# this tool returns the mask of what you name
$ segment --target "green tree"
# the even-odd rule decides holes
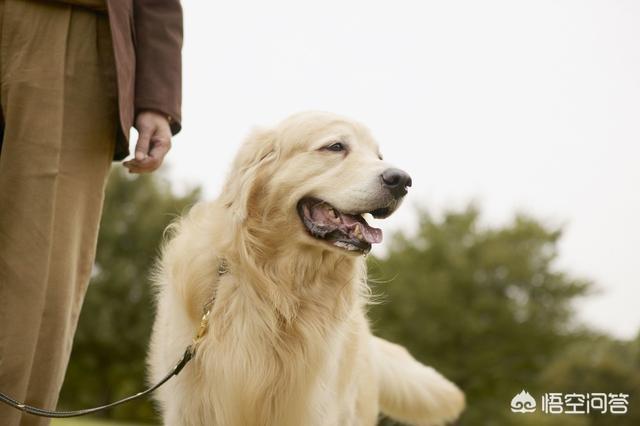
[[[61,397],[61,406],[68,408],[87,407],[106,403],[141,390],[145,384],[145,361],[153,314],[152,289],[150,285],[150,271],[157,256],[165,227],[199,198],[199,190],[195,189],[182,196],[173,194],[167,180],[149,175],[129,175],[118,169],[113,171],[108,184],[98,243],[97,256],[92,277],[80,318],[71,359]],[[102,415],[108,417],[152,420],[156,417],[148,400],[126,404]]]
[[[439,221],[425,212],[420,213],[418,233],[414,236],[395,235],[387,258],[371,259],[370,268],[377,293],[382,294],[383,302],[373,306],[370,313],[374,331],[383,337],[403,344],[420,360],[435,367],[459,385],[466,393],[468,407],[460,423],[470,425],[498,425],[513,424],[509,408],[510,399],[523,388],[535,395],[546,390],[541,386],[540,375],[561,350],[577,337],[572,328],[572,304],[575,298],[589,293],[590,283],[567,275],[554,267],[561,230],[550,228],[526,216],[516,216],[513,222],[503,227],[484,227],[479,224],[479,211],[471,206],[463,212],[447,212]]]
[[[542,376],[542,380],[547,389],[551,389],[555,392],[584,394],[597,392],[618,394],[623,393],[629,395],[629,412],[625,415],[615,416],[615,423],[610,415],[590,415],[588,424],[594,426],[607,426],[613,424],[621,426],[640,425],[640,411],[634,409],[639,401],[640,389],[640,348],[637,341],[630,342],[617,340],[601,335],[591,335],[567,347],[545,370]]]

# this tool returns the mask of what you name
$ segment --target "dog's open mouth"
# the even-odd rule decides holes
[[[382,231],[369,225],[361,214],[369,213],[376,217],[386,217],[391,213],[389,208],[382,208],[369,212],[363,212],[359,214],[348,214],[340,211],[325,201],[313,198],[304,198],[298,204],[298,212],[307,230],[312,236],[349,251],[358,251],[367,254],[371,248],[371,244],[382,242]]]

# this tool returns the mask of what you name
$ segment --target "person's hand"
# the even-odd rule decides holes
[[[135,150],[135,155],[134,159],[124,162],[123,165],[128,168],[130,173],[145,173],[154,171],[161,165],[165,156],[171,147],[171,131],[168,118],[160,113],[153,111],[141,111],[136,118],[135,126],[139,134]]]

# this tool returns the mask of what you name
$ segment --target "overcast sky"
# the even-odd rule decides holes
[[[483,208],[486,224],[503,224],[520,210],[553,225],[566,225],[558,267],[596,281],[603,292],[577,305],[582,320],[621,337],[633,337],[640,328],[640,166],[640,1],[594,1],[350,1],[218,1],[184,0],[185,26],[183,132],[175,138],[168,169],[176,185],[202,184],[209,198],[216,196],[238,145],[254,125],[270,125],[294,112],[312,109],[327,110],[347,115],[369,125],[380,144],[386,159],[410,172],[414,183],[405,206],[383,226],[386,232],[402,228],[409,230],[415,222],[410,205],[424,205],[436,212],[475,201]]]

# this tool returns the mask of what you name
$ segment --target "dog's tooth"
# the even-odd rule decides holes
[[[335,223],[339,223],[341,222],[340,217],[340,215],[336,209],[332,209],[333,219],[333,220]]]
[[[358,239],[362,240],[363,239],[363,235],[361,225],[360,223],[357,223],[354,228],[353,231],[354,236]]]

